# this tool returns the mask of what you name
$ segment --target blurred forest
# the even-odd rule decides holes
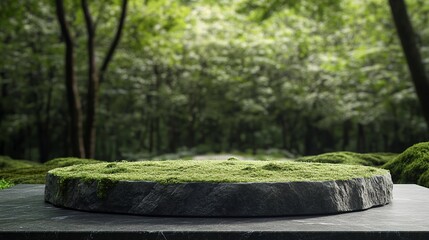
[[[64,1],[63,9],[58,8],[59,1],[0,0],[0,155],[42,161],[61,156],[93,157],[101,160],[136,159],[177,152],[208,153],[239,151],[254,154],[263,150],[295,155],[303,155],[342,150],[361,152],[400,152],[414,143],[428,140],[429,132],[420,106],[387,0],[218,0],[146,0]],[[429,0],[407,0],[407,7],[424,64],[429,64]],[[79,123],[70,118],[70,88],[64,83],[74,79],[79,98],[74,99],[75,107],[80,105]],[[94,153],[80,155],[74,137],[83,139],[86,151],[94,144]],[[59,23],[61,9],[71,38],[67,38]],[[73,64],[73,78],[65,72],[67,57]],[[92,136],[91,122],[96,125]],[[74,51],[66,52],[67,44]],[[119,31],[122,16],[123,26]]]

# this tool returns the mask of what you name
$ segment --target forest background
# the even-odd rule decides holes
[[[308,155],[341,150],[360,152],[400,152],[417,142],[427,141],[429,134],[393,21],[388,2],[384,0],[337,0],[315,1],[250,0],[194,1],[190,0],[64,1],[63,13],[72,41],[68,42],[59,23],[58,1],[1,0],[0,5],[0,155],[43,162],[59,156],[88,157],[105,160],[152,158],[156,156],[182,156],[205,153],[238,152],[253,154],[264,153],[288,156]],[[78,133],[70,116],[70,96],[67,92],[67,52],[65,46],[69,42],[73,48],[73,73],[81,109],[81,133],[83,146],[95,144],[92,154],[79,154],[73,135]],[[408,0],[407,6],[424,64],[429,64],[429,0]],[[90,95],[91,79],[94,75],[99,81],[95,97]],[[92,143],[87,125],[94,116],[94,138]]]

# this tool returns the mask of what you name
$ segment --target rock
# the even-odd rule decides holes
[[[85,181],[77,179],[60,181],[59,177],[48,173],[45,190],[45,200],[57,206],[88,211],[135,214],[140,215],[165,216],[233,217],[279,216],[296,215],[330,214],[360,210],[387,204],[391,201],[393,185],[390,174],[368,178],[359,178],[348,180],[305,182],[242,183],[194,183],[162,184],[153,182],[135,181],[103,182]]]

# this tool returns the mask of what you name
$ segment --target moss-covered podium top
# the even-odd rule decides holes
[[[108,179],[114,181],[142,181],[157,182],[165,184],[191,182],[226,182],[230,183],[239,182],[281,182],[314,181],[345,180],[356,178],[365,178],[377,175],[386,175],[388,171],[372,167],[349,165],[345,165],[318,163],[306,163],[287,161],[249,161],[229,160],[225,161],[181,160],[172,160],[168,161],[121,162],[79,165],[62,168],[52,169],[49,173],[65,179],[97,180]]]

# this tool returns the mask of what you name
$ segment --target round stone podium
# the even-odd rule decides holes
[[[312,163],[300,163],[284,161],[149,161],[147,162],[125,162],[82,165],[51,170],[46,176],[45,200],[57,206],[85,211],[119,213],[153,216],[225,217],[254,217],[300,215],[331,214],[362,210],[387,204],[391,201],[393,184],[388,171],[370,167]]]

